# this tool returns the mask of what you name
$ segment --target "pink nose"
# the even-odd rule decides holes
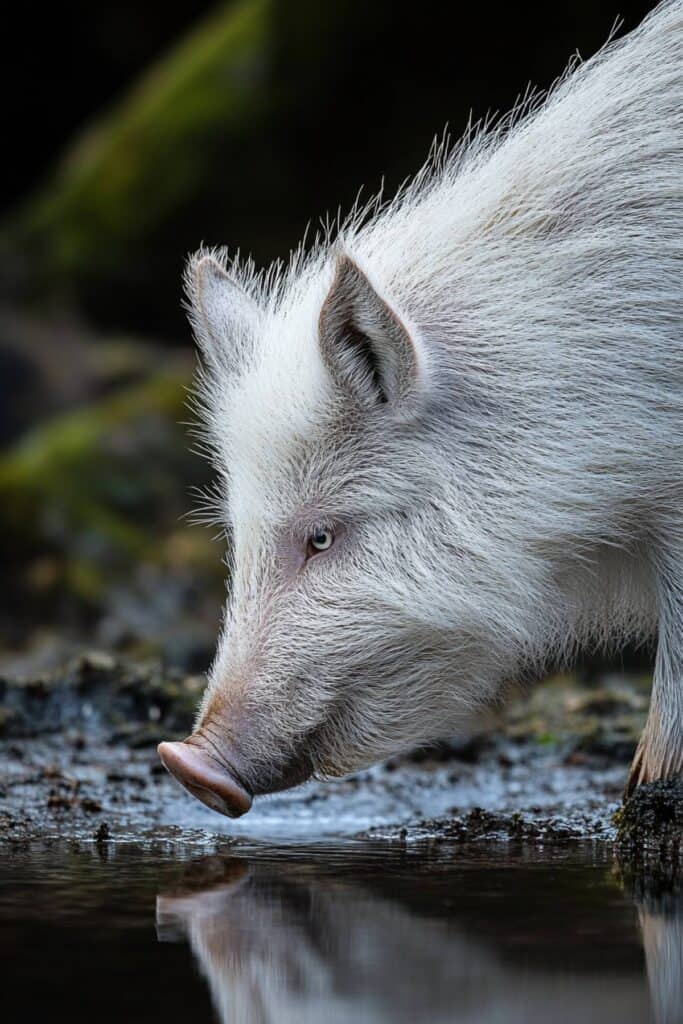
[[[163,742],[158,745],[158,752],[161,760],[166,769],[195,797],[214,810],[231,817],[237,817],[247,812],[252,805],[252,797],[230,772],[210,755],[194,744],[184,742]]]

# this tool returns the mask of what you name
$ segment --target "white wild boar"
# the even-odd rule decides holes
[[[201,393],[221,481],[221,515],[231,535],[231,594],[218,652],[192,737],[159,746],[164,765],[199,799],[230,816],[246,812],[254,795],[287,787],[308,777],[344,774],[404,749],[466,728],[474,712],[503,698],[514,680],[533,677],[585,647],[610,646],[659,634],[651,709],[631,773],[630,786],[683,771],[683,350],[680,270],[683,185],[683,1],[662,3],[635,32],[570,71],[542,104],[528,104],[499,127],[475,133],[453,152],[439,151],[391,204],[351,214],[334,239],[325,238],[285,268],[262,275],[219,252],[198,252],[186,271],[192,319],[202,356]]]

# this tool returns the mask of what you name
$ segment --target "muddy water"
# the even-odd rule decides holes
[[[275,849],[247,844],[208,849],[165,844],[57,843],[47,848],[4,849],[0,858],[0,934],[3,1020],[136,1021],[298,1024],[456,1022],[471,1024],[643,1024],[679,1024],[683,1019],[683,906],[673,897],[637,899],[628,895],[599,846],[572,847],[559,851],[527,850],[514,844],[440,848],[364,842]]]

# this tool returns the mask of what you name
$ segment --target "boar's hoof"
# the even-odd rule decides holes
[[[215,760],[196,746],[183,742],[161,742],[158,747],[159,756],[165,768],[195,797],[214,810],[230,817],[237,817],[247,812],[252,805],[252,796],[232,774]]]

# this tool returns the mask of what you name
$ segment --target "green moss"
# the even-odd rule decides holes
[[[60,473],[67,466],[76,462],[111,430],[121,423],[156,411],[168,416],[180,415],[184,405],[187,378],[183,375],[176,374],[159,374],[126,391],[120,392],[101,402],[90,405],[43,424],[28,434],[12,449],[0,459],[0,488],[5,489],[34,484],[38,485],[51,474]]]
[[[26,436],[12,449],[0,458],[0,519],[7,537],[30,546],[37,538],[84,537],[79,531],[94,531],[116,547],[141,555],[148,547],[145,530],[130,512],[149,492],[150,476],[154,476],[154,466],[144,466],[144,460],[151,454],[142,439],[136,452],[136,433],[150,418],[156,417],[172,431],[183,412],[187,379],[179,374],[161,374],[114,396],[44,423]],[[96,585],[92,572],[77,559],[71,567],[72,576],[89,589]],[[119,451],[110,443],[118,438],[124,451]]]
[[[169,216],[183,197],[198,191],[214,152],[216,138],[236,133],[257,111],[264,101],[264,61],[271,0],[245,0],[218,10],[155,67],[151,69],[121,104],[94,124],[66,156],[53,179],[19,214],[4,233],[6,243],[27,245],[44,276],[61,278],[77,272],[86,274],[95,267],[112,267],[122,258],[122,244],[131,239],[141,240],[153,226]]]
[[[173,595],[177,602],[194,575],[203,580],[204,594],[223,592],[221,553],[207,529],[181,521],[191,508],[191,488],[205,486],[209,471],[203,460],[187,451],[187,435],[181,422],[187,415],[186,405],[188,377],[181,369],[159,373],[89,405],[46,421],[0,456],[0,558],[5,570],[5,583],[16,597],[13,615],[23,621],[50,622],[57,615],[98,612],[120,599],[121,587],[127,590],[155,573],[158,580],[175,580]],[[159,609],[172,598],[159,594]]]

